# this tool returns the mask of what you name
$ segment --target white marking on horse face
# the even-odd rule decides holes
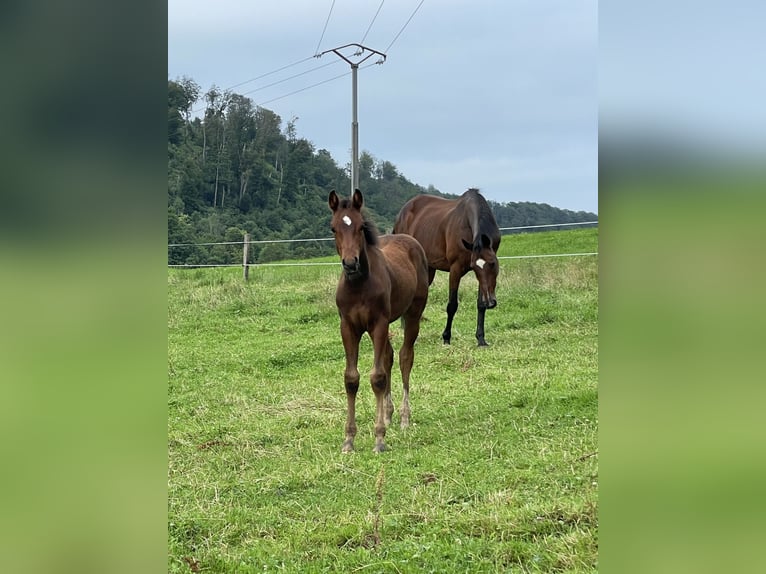
[[[351,226],[352,225],[352,221],[347,215],[343,217],[342,220],[347,226]]]
[[[487,262],[483,259],[480,258],[476,260],[476,264],[480,269],[484,269],[483,268],[486,263]]]

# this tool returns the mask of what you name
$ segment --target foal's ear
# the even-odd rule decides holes
[[[355,209],[360,210],[363,204],[363,198],[362,194],[358,188],[354,192],[352,199],[352,204]]]
[[[328,200],[329,207],[330,207],[332,211],[336,211],[338,207],[339,203],[339,200],[335,190],[332,190],[329,195]]]

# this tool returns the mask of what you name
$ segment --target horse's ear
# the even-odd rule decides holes
[[[358,188],[354,192],[352,199],[352,204],[355,209],[360,210],[363,204],[363,198],[362,194]]]
[[[463,239],[461,239],[462,242],[464,246],[467,250],[472,251],[473,249],[473,245]]]
[[[482,248],[489,248],[491,245],[491,241],[489,237],[485,234],[481,234],[481,239],[480,237]]]
[[[332,190],[329,195],[328,200],[329,207],[330,207],[332,211],[336,211],[338,207],[339,203],[339,200],[335,190]]]

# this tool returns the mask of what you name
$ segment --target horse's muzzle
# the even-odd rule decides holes
[[[497,301],[495,297],[491,296],[487,298],[482,297],[481,302],[481,306],[485,309],[492,309],[496,307],[497,305]]]
[[[353,276],[359,273],[360,269],[358,256],[352,260],[348,261],[342,259],[342,266],[344,273],[348,276]]]

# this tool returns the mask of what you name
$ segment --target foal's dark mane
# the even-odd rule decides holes
[[[374,246],[378,246],[378,231],[374,223],[366,217],[366,213],[361,212],[363,222],[362,229],[364,234],[365,240],[368,245]],[[338,209],[350,209],[353,207],[351,198],[344,198],[340,199]]]
[[[460,201],[466,203],[469,215],[469,219],[474,235],[474,239],[485,235],[492,240],[497,236],[497,225],[493,214],[485,198],[479,194],[479,190],[475,188],[470,188],[461,196]]]

